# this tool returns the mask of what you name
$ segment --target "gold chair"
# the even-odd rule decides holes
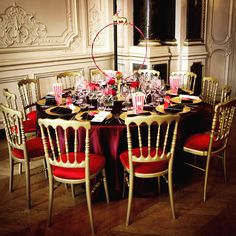
[[[64,72],[57,75],[57,82],[62,84],[63,91],[64,90],[73,90],[75,87],[76,82],[77,78],[83,76],[83,72],[82,70],[78,72]]]
[[[18,110],[17,99],[16,95],[14,93],[8,92],[10,91],[6,88],[3,89],[3,94],[6,100],[6,106],[12,109],[17,110]],[[29,120],[23,120],[23,125],[25,134],[27,138],[32,136],[36,135],[36,120],[31,120],[27,119]],[[22,163],[19,163],[19,174],[23,173],[22,172]],[[10,153],[9,154],[10,156]]]
[[[8,144],[9,152],[10,166],[9,189],[10,193],[13,189],[14,165],[20,163],[25,166],[26,190],[27,203],[27,207],[29,208],[31,207],[30,186],[30,162],[42,159],[44,160],[44,152],[42,139],[38,137],[33,137],[29,139],[26,139],[23,124],[23,115],[21,111],[14,110],[5,106],[2,104],[0,104],[0,111],[1,111],[5,127],[6,136]]]
[[[214,106],[216,102],[216,97],[218,86],[218,80],[216,78],[212,77],[203,77],[202,82],[201,97],[204,102],[214,107]]]
[[[9,92],[10,91],[6,88],[4,88],[3,91],[3,96],[5,97],[6,101],[6,106],[7,106],[13,109],[18,110],[17,99],[16,94]]]
[[[172,76],[180,76],[182,80],[182,81],[181,85],[182,83],[181,89],[186,89],[194,92],[195,90],[196,81],[197,75],[193,72],[189,72],[179,71],[177,72],[172,72]]]
[[[175,219],[175,211],[173,195],[172,176],[174,156],[177,133],[178,125],[180,119],[180,115],[154,115],[150,116],[146,116],[126,117],[125,122],[127,129],[127,137],[128,149],[119,155],[124,169],[124,180],[125,182],[127,172],[129,174],[128,183],[129,188],[128,199],[128,204],[126,220],[126,226],[128,226],[130,221],[130,217],[133,194],[134,182],[134,177],[141,178],[153,178],[157,177],[159,188],[160,186],[160,177],[168,174],[168,181],[169,195],[172,214],[173,219]],[[145,134],[143,129],[147,129]]]
[[[224,173],[224,177],[225,183],[227,179],[226,174],[226,150],[232,124],[234,114],[236,106],[236,98],[222,103],[217,104],[214,109],[214,116],[212,121],[211,132],[209,133],[200,133],[194,134],[187,138],[184,144],[183,150],[187,153],[192,154],[195,156],[194,162],[192,164],[190,161],[184,162],[188,165],[201,171],[205,172],[203,201],[206,201],[207,188],[207,184],[209,171],[210,162],[212,158],[217,157],[223,158],[222,159]],[[204,167],[198,166],[196,161],[196,157],[201,157],[206,162]]]
[[[90,179],[93,179],[101,173],[104,186],[107,203],[109,203],[109,199],[105,169],[105,156],[90,153],[90,141],[89,137],[90,133],[91,125],[90,121],[86,121],[80,122],[72,120],[53,119],[39,119],[40,130],[41,130],[48,170],[49,178],[49,198],[48,221],[48,225],[51,225],[52,212],[53,196],[54,188],[53,186],[54,180],[61,183],[70,184],[78,184],[85,183],[87,203],[92,234],[94,234],[94,227],[91,200]],[[85,139],[78,138],[79,132],[85,132]],[[78,151],[78,147],[80,145],[84,146],[83,152]],[[45,141],[46,137],[49,137],[50,145]],[[50,148],[52,151],[52,156],[49,155]],[[54,145],[52,140],[56,140],[56,145]]]
[[[141,69],[139,70],[138,71],[138,72],[141,76],[143,74],[145,76],[149,76],[147,77],[154,76],[160,77],[158,76],[160,76],[160,72],[156,70],[150,69]]]
[[[103,75],[103,73],[98,69],[94,69],[90,70],[90,81],[94,76],[99,75]]]
[[[230,100],[231,95],[232,91],[232,87],[228,85],[224,85],[221,90],[221,97],[220,102],[224,102]]]
[[[17,101],[17,99],[16,94],[9,92],[10,91],[6,88],[3,89],[3,94],[6,100],[6,106],[12,109],[17,110],[18,110]],[[31,120],[27,119],[29,120],[23,120],[23,123],[24,131],[27,137],[30,136],[35,135],[36,129],[36,118],[35,120]]]
[[[39,96],[38,83],[36,79],[23,79],[18,82],[18,88],[20,96],[21,102],[22,102],[24,118],[27,119],[34,120],[36,123],[37,119],[36,106],[37,101],[41,98]]]

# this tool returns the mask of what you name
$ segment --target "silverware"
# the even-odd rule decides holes
[[[71,120],[75,120],[75,115],[74,115],[69,119]]]

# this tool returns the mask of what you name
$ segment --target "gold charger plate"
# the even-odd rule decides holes
[[[52,112],[50,111],[56,107],[59,107],[57,106],[53,106],[45,110],[45,113],[52,116],[56,116],[60,117],[67,116],[69,115],[78,113],[80,111],[80,107],[76,106],[75,105],[75,109],[71,111],[73,112],[70,114],[60,114]],[[64,105],[60,107],[67,108],[66,105]]]
[[[188,89],[180,89],[183,91],[189,93],[189,95],[193,94],[193,91]],[[166,93],[170,95],[178,95],[178,93],[172,93],[171,90],[167,90]]]
[[[191,108],[187,106],[184,106],[182,111],[174,113],[167,113],[170,114],[182,114],[187,113],[191,111]],[[164,114],[167,114],[164,109],[164,105],[160,105],[155,108],[156,110],[157,111]]]
[[[182,99],[179,97],[174,97],[169,100],[172,100],[170,101],[174,103],[181,104],[182,103]],[[194,101],[191,103],[188,104],[197,104],[202,102],[202,99],[198,98],[200,99],[191,99]]]
[[[43,106],[46,104],[46,98],[42,99],[41,99],[38,101],[37,102],[38,105]],[[62,104],[65,104],[66,102],[66,98],[62,98]],[[50,105],[49,104],[49,106],[50,106]]]
[[[76,113],[75,119],[79,121],[86,120],[82,118],[83,114],[88,113],[89,114],[90,113],[94,113],[98,114],[100,112],[97,110],[90,110],[88,111],[84,111],[77,114]],[[108,119],[112,118],[113,114],[112,116],[112,113],[109,113],[105,119],[105,120]]]
[[[119,116],[120,119],[125,120],[125,118],[126,118],[128,114],[136,114],[132,111],[128,112],[122,112]],[[145,111],[141,112],[144,113],[151,113],[151,115],[156,114],[155,112]]]

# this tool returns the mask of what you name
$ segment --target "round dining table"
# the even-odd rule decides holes
[[[113,116],[106,119],[102,122],[91,122],[90,141],[90,152],[92,153],[104,155],[106,159],[106,164],[107,180],[111,199],[118,199],[122,197],[123,175],[123,168],[119,158],[120,153],[127,149],[126,127],[124,123],[124,115],[119,117],[117,114],[123,114],[121,108],[120,103],[116,102],[114,108],[111,112]],[[181,113],[181,121],[179,127],[179,131],[176,146],[176,153],[175,158],[174,173],[181,175],[182,162],[181,159],[183,142],[186,137],[192,133],[196,132],[199,128],[199,124],[201,116],[201,112],[204,108],[204,103],[197,103],[199,104],[189,105],[188,112]],[[74,114],[62,116],[57,116],[49,113],[46,111],[56,104],[46,104],[46,100],[45,98],[37,102],[37,118],[50,118],[54,119],[56,118],[75,119]],[[159,109],[155,109],[148,107],[144,110],[151,110],[156,114],[162,114]],[[79,134],[79,140],[84,140],[85,133],[81,132]],[[147,195],[147,192],[144,185],[140,185],[144,189],[140,191]],[[79,152],[83,147],[83,141],[79,147]],[[39,128],[37,134],[40,135]],[[81,112],[77,113],[81,115]]]

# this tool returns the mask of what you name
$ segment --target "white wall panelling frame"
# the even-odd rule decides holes
[[[235,57],[235,46],[236,48],[235,33],[236,9],[234,0],[227,0],[223,1],[219,0],[209,0],[208,14],[208,18],[207,43],[208,47],[209,57],[207,65],[207,74],[215,77],[219,79],[220,87],[225,84],[228,84],[232,86],[235,94],[235,73],[230,73],[230,71],[233,71],[236,66]]]

